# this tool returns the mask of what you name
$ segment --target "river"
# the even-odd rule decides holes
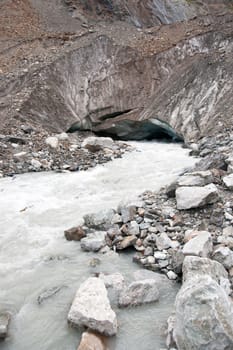
[[[77,350],[81,333],[80,330],[70,328],[67,324],[67,315],[74,295],[81,282],[96,272],[122,272],[128,281],[132,281],[132,272],[138,269],[138,265],[132,263],[132,256],[127,254],[114,254],[98,255],[102,263],[93,269],[88,262],[96,255],[82,252],[77,242],[67,242],[64,237],[64,230],[80,223],[84,214],[117,207],[120,201],[132,201],[145,190],[158,190],[163,186],[171,182],[186,168],[194,165],[195,159],[188,156],[188,150],[177,144],[158,142],[131,142],[130,144],[136,147],[135,151],[128,153],[121,158],[84,172],[68,173],[30,173],[0,180],[0,311],[9,310],[12,314],[8,338],[0,344],[1,350]],[[164,291],[158,303],[126,310],[119,310],[114,306],[119,322],[119,333],[110,346],[115,350],[157,350],[165,347],[163,331],[167,318],[171,312],[178,286]],[[37,297],[46,290],[55,287],[60,288],[54,296],[38,305]]]

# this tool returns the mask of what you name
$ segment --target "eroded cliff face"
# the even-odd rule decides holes
[[[73,16],[80,16],[80,14],[90,21],[93,19],[107,19],[124,20],[138,27],[151,27],[155,25],[168,24],[188,20],[197,16],[198,15],[205,15],[211,12],[215,12],[216,7],[224,9],[229,3],[229,1],[209,0],[205,1],[167,0],[146,0],[142,1],[136,0],[86,0],[64,0],[71,10],[74,11]]]
[[[233,15],[227,1],[198,3],[183,1],[142,1],[136,5],[129,1],[119,0],[115,2],[107,1],[68,2],[73,6],[73,10],[78,11],[92,22],[92,26],[81,32],[78,28],[76,34],[67,34],[61,45],[56,36],[50,35],[54,51],[50,50],[48,39],[39,42],[47,56],[29,65],[13,74],[2,75],[2,82],[0,90],[1,107],[0,112],[1,130],[11,123],[18,122],[39,125],[48,130],[55,131],[93,130],[98,133],[110,135],[123,139],[137,139],[159,137],[165,134],[175,138],[193,141],[207,134],[213,134],[226,127],[232,127],[233,107],[231,103],[233,87],[233,68],[231,63],[233,51]],[[154,25],[149,30],[136,28]],[[93,25],[93,16],[97,19],[101,21]],[[115,17],[122,22],[114,22]],[[103,22],[104,15],[108,18]]]

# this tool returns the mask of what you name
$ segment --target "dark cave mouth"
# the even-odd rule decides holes
[[[176,132],[170,125],[164,122],[157,119],[152,119],[137,121],[127,119],[119,120],[114,124],[114,116],[109,125],[110,126],[99,123],[91,123],[90,120],[84,120],[80,122],[74,124],[66,131],[70,133],[78,131],[90,131],[94,132],[97,136],[104,137],[110,137],[115,140],[130,141],[137,141],[150,140],[148,141],[156,140],[168,142],[184,142],[183,137]]]

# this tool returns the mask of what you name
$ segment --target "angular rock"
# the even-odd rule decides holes
[[[52,148],[55,149],[58,147],[59,143],[59,141],[57,137],[53,136],[49,137],[47,137],[45,141],[46,144]]]
[[[123,286],[124,286],[125,280],[122,274],[118,273],[109,274],[109,275],[101,273],[100,272],[99,278],[101,278],[104,282],[106,288],[112,288],[118,291],[122,290]]]
[[[224,267],[219,263],[216,261],[211,260],[207,258],[202,258],[194,256],[186,256],[183,263],[183,282],[184,282],[188,279],[190,279],[197,276],[208,275],[217,282],[220,283],[220,280],[225,278],[226,279],[228,278],[228,274]]]
[[[82,147],[87,149],[91,152],[96,152],[100,150],[102,150],[106,148],[110,149],[114,149],[115,147],[114,142],[111,138],[107,137],[97,137],[93,136],[86,138],[83,142],[81,146]]]
[[[64,231],[65,238],[69,241],[73,240],[75,241],[79,241],[86,236],[86,234],[84,230],[83,230],[81,226],[77,226],[79,227],[73,227],[69,229]]]
[[[106,239],[105,241],[106,236],[106,232],[100,231],[96,231],[96,232],[88,234],[87,236],[81,239],[81,248],[85,251],[91,251],[96,252],[106,245]]]
[[[161,236],[156,236],[156,243],[158,250],[162,251],[162,250],[174,247],[173,242],[168,236],[165,232],[163,232],[159,235]]]
[[[184,349],[195,350],[199,349],[208,350],[228,350],[233,349],[233,306],[232,302],[226,293],[216,281],[206,274],[202,276],[195,276],[185,282],[177,296],[176,301],[176,316],[174,332],[174,336],[178,349]]]
[[[229,270],[230,269],[233,267],[233,251],[227,247],[218,247],[214,252],[212,258],[213,259],[217,261],[222,264],[225,268]]]
[[[107,336],[114,336],[117,332],[117,321],[115,312],[111,308],[109,300],[107,296],[107,291],[105,286],[103,280],[95,277],[92,277],[87,279],[84,283],[82,283],[77,292],[68,315],[68,322],[75,327],[79,327],[83,326],[87,327],[92,330],[96,331]]]
[[[200,231],[197,236],[188,241],[184,246],[182,251],[185,256],[190,255],[202,257],[209,257],[213,250],[213,245],[212,238],[210,233],[206,231]]]
[[[88,214],[83,217],[84,221],[84,223],[87,227],[99,230],[108,229],[110,228],[112,224],[112,220],[115,214],[114,210],[108,210],[106,211],[101,211],[97,213]]]
[[[157,282],[153,279],[144,279],[146,280],[137,281],[133,282],[120,293],[119,300],[119,307],[135,306],[143,304],[157,301],[159,298],[159,292],[157,286]]]
[[[122,218],[123,223],[127,223],[127,222],[135,220],[134,219],[134,217],[136,213],[136,206],[132,205],[131,205],[127,207],[122,207],[121,206],[120,211]]]
[[[82,335],[81,341],[79,346],[77,350],[108,350],[106,344],[106,339],[102,336],[96,333],[90,332],[84,332]]]
[[[181,187],[176,190],[177,209],[182,210],[186,210],[188,209],[202,207],[206,205],[215,203],[218,199],[219,197],[217,187],[213,184],[209,184],[209,185],[202,187],[195,186],[191,187]]]
[[[212,181],[213,183],[213,176],[211,172],[212,171],[206,170],[208,171],[202,171],[190,173],[187,173],[179,178],[177,182],[177,185],[180,186],[204,186],[210,184]]]
[[[41,168],[42,166],[41,162],[35,159],[33,159],[31,160],[31,164],[35,170],[36,168],[37,170]]]
[[[116,249],[119,250],[123,250],[129,247],[134,246],[137,240],[137,237],[133,235],[129,235],[131,236],[128,236],[124,238],[116,244]]]
[[[0,339],[5,339],[7,335],[9,323],[10,321],[10,315],[7,313],[0,313]]]
[[[233,174],[230,174],[230,175],[223,177],[223,181],[225,185],[229,190],[233,190]]]

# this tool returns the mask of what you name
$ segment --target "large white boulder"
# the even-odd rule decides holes
[[[213,180],[213,176],[211,172],[212,171],[206,170],[208,171],[202,171],[190,173],[187,173],[182,176],[178,178],[177,183],[178,186],[204,186],[212,182]]]
[[[225,185],[229,190],[233,190],[233,174],[229,174],[231,175],[228,175],[224,177],[223,176],[223,181]]]
[[[196,236],[188,241],[184,246],[182,251],[185,256],[188,255],[192,255],[202,257],[209,257],[213,250],[213,245],[212,238],[210,233],[206,231],[200,231]]]
[[[49,137],[47,137],[45,141],[46,144],[52,148],[55,149],[58,147],[59,143],[59,141],[57,137],[53,136]]]
[[[157,287],[157,283],[156,280],[152,279],[144,279],[144,280],[132,282],[128,287],[124,288],[120,294],[119,299],[119,307],[135,306],[147,303],[156,302],[159,298],[159,291]]]
[[[233,349],[233,304],[223,288],[210,276],[207,275],[199,276],[198,275],[185,282],[177,296],[175,305],[176,309],[176,315],[174,333],[174,337],[179,350],[228,350]]]
[[[87,327],[92,330],[96,331],[107,336],[114,336],[117,332],[117,320],[115,312],[111,308],[109,300],[107,294],[107,290],[104,284],[103,280],[95,277],[90,277],[83,283],[81,285],[77,292],[68,315],[68,321],[74,326],[78,327],[83,326]]]
[[[116,147],[113,140],[111,138],[107,137],[98,137],[92,136],[85,139],[82,144],[81,147],[85,148],[92,152],[97,152],[97,151],[105,149],[105,148],[112,149],[116,148]]]
[[[209,185],[202,187],[197,186],[187,187],[181,187],[177,188],[176,193],[177,209],[182,210],[186,210],[188,209],[201,207],[206,205],[215,203],[218,199],[219,197],[217,187],[213,184],[209,184]]]

